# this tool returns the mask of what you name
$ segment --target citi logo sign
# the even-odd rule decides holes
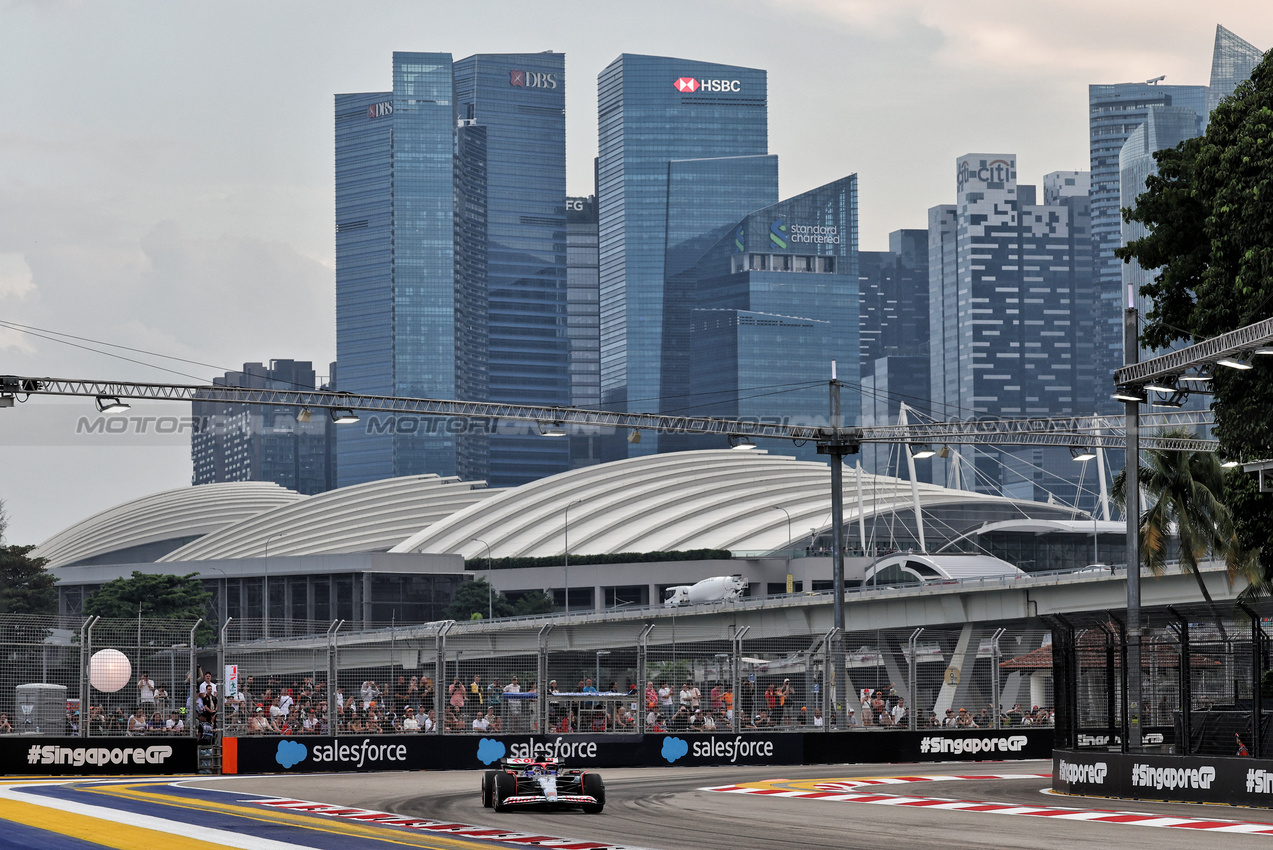
[[[388,116],[393,114],[393,106],[392,102],[384,102],[382,103],[374,104],[368,107],[368,119],[374,119]]]
[[[691,77],[681,77],[675,81],[674,86],[680,93],[693,93],[699,90],[710,92],[740,92],[742,86],[739,80],[705,79],[701,81]]]
[[[557,89],[556,74],[523,70],[510,70],[510,85],[516,87],[522,87],[548,89]]]

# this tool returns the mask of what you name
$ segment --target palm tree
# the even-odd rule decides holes
[[[1225,559],[1230,584],[1243,577],[1254,587],[1257,581],[1258,551],[1244,550],[1239,542],[1233,518],[1224,500],[1224,472],[1216,455],[1209,452],[1182,452],[1153,449],[1143,452],[1139,474],[1140,486],[1147,495],[1148,507],[1143,508],[1139,524],[1142,562],[1155,575],[1161,575],[1166,568],[1169,542],[1174,532],[1178,545],[1177,557],[1181,566],[1193,574],[1204,598],[1220,620],[1199,569],[1199,561],[1210,553]],[[1121,508],[1125,504],[1126,470],[1118,472],[1113,485],[1114,497]],[[1158,437],[1192,439],[1196,436],[1185,429],[1166,429]]]

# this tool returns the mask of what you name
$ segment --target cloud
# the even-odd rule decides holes
[[[506,748],[504,744],[496,739],[483,738],[479,741],[477,753],[477,758],[484,763],[488,765],[504,757],[506,752]]]
[[[661,753],[663,758],[669,763],[673,763],[687,754],[689,747],[686,741],[678,737],[666,737],[663,742]]]
[[[306,758],[308,751],[305,745],[296,741],[282,740],[278,744],[276,755],[276,762],[286,769],[289,769]]]

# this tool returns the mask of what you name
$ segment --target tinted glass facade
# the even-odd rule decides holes
[[[757,417],[769,421],[810,424],[828,422],[827,381],[832,359],[851,369],[858,359],[857,177],[852,175],[799,196],[758,210],[734,223],[692,269],[696,295],[689,325],[688,396],[677,408],[681,412],[724,417]],[[843,401],[844,422],[859,420],[859,398],[848,392]],[[816,456],[809,446],[796,452],[810,460]]]
[[[657,410],[662,397],[661,358],[663,354],[665,255],[668,244],[668,178],[670,161],[767,155],[767,74],[760,70],[680,59],[624,54],[599,75],[599,220],[601,311],[601,373],[603,401],[620,409]],[[634,450],[645,454],[656,450],[657,439],[644,439]],[[755,208],[744,200],[730,217],[736,220]]]
[[[455,63],[456,104],[462,131],[481,131],[484,135],[482,170],[485,176],[485,319],[487,401],[568,406],[571,402],[567,316],[564,55],[559,53],[476,55]],[[495,486],[512,486],[568,469],[567,441],[544,439],[532,428],[519,433],[498,432],[489,436],[488,463],[483,477]],[[466,168],[463,152],[456,167]]]
[[[1150,85],[1145,82],[1089,86],[1090,162],[1091,184],[1092,236],[1097,276],[1099,309],[1096,327],[1096,367],[1104,388],[1112,387],[1112,372],[1123,365],[1122,336],[1123,306],[1121,261],[1114,256],[1114,250],[1119,247],[1121,234],[1119,155],[1124,144],[1133,131],[1143,123],[1150,108],[1157,105],[1185,107],[1193,111],[1198,133],[1205,123],[1207,87]],[[1117,412],[1122,407],[1105,392],[1097,403],[1101,412]]]
[[[454,64],[446,53],[394,53],[393,92],[341,95],[336,98],[337,342],[341,391],[557,405],[571,403],[566,313],[564,56],[548,53],[473,56]],[[365,416],[362,423],[340,429],[341,485],[428,471],[512,485],[567,469],[568,447],[518,428],[487,435],[469,421]]]
[[[336,95],[336,167],[337,359],[340,364],[339,389],[354,392],[444,398],[455,396],[453,156],[454,142],[454,101],[450,53],[393,53],[393,92]],[[392,419],[364,417],[363,421],[337,430],[340,486],[395,476],[430,472],[456,474],[455,438],[444,428],[415,427],[399,429]]]

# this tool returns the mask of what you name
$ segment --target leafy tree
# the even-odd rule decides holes
[[[106,619],[125,620],[150,619],[194,621],[206,615],[208,602],[213,598],[193,572],[184,576],[160,574],[150,574],[134,571],[130,577],[117,579],[103,585],[89,597],[84,606],[84,615],[96,615]],[[215,639],[215,630],[212,623],[204,622],[196,633],[196,641],[205,644]]]
[[[486,619],[489,610],[496,617],[525,616],[537,614],[552,613],[557,609],[551,597],[541,591],[529,591],[513,601],[494,590],[483,577],[463,584],[456,592],[452,602],[444,611],[445,618],[459,620],[471,620]]]
[[[554,613],[557,609],[555,602],[548,594],[540,590],[526,592],[521,595],[514,604],[516,616],[527,616]]]
[[[1142,563],[1158,576],[1166,569],[1170,540],[1174,533],[1179,545],[1177,555],[1181,566],[1195,577],[1203,598],[1215,610],[1214,604],[1198,568],[1199,562],[1212,553],[1224,558],[1231,582],[1240,577],[1251,580],[1255,578],[1256,554],[1241,546],[1231,514],[1224,502],[1225,476],[1215,453],[1150,450],[1143,453],[1139,475],[1141,487],[1147,492],[1149,503],[1142,512],[1139,525]],[[1125,505],[1126,470],[1121,470],[1114,482],[1115,499]],[[1168,429],[1159,435],[1165,438],[1192,438],[1193,434],[1184,429]]]
[[[1269,53],[1254,70],[1250,79],[1216,107],[1204,136],[1184,142],[1175,149],[1155,154],[1160,170],[1124,217],[1147,225],[1150,234],[1116,252],[1124,260],[1136,259],[1143,269],[1159,269],[1155,280],[1141,291],[1154,300],[1140,340],[1151,347],[1215,336],[1273,315],[1273,53]],[[1212,381],[1215,432],[1227,457],[1246,461],[1273,457],[1273,425],[1267,413],[1273,408],[1273,364],[1256,357],[1253,369],[1244,371],[1217,368]],[[1253,477],[1235,470],[1227,474],[1226,494],[1240,548],[1254,552],[1273,536],[1273,496],[1260,493]],[[1273,578],[1273,546],[1260,553],[1260,592],[1266,592]]]
[[[446,618],[457,620],[484,619],[488,616],[488,610],[496,617],[505,617],[514,615],[514,607],[505,597],[494,591],[484,578],[478,578],[472,581],[465,582],[457,589],[452,602],[443,612]]]
[[[0,546],[0,612],[11,614],[57,614],[57,596],[54,584],[58,580],[45,569],[46,560],[42,558],[33,558],[28,555],[35,546]]]

